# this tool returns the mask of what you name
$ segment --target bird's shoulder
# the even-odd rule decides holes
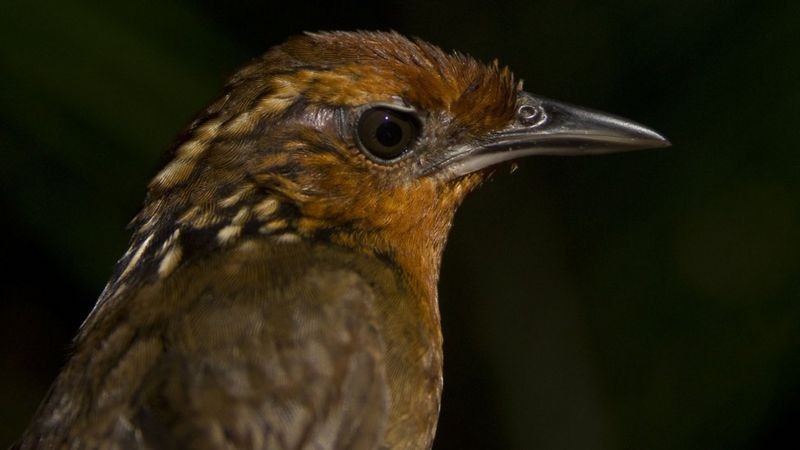
[[[357,257],[328,248],[311,248],[306,244],[268,245],[261,242],[246,242],[209,260],[190,264],[163,287],[162,299],[184,304],[181,314],[168,314],[171,324],[158,328],[169,330],[164,342],[165,354],[145,379],[134,403],[135,416],[143,433],[162,443],[171,441],[195,448],[373,448],[379,440],[386,420],[388,388],[383,363],[384,345],[376,327],[375,297],[382,294],[374,278]],[[218,268],[213,275],[202,269],[206,263]]]
[[[54,427],[41,429],[62,436],[69,434],[88,443],[110,441],[121,447],[192,448],[374,448],[380,440],[387,420],[388,389],[384,364],[385,346],[376,324],[375,299],[391,290],[391,271],[350,252],[300,242],[280,245],[254,240],[208,256],[186,261],[169,276],[126,294],[113,309],[85,325],[72,360],[51,391],[49,416]],[[55,417],[71,417],[70,430],[59,430]],[[102,380],[98,386],[82,386],[92,380]],[[75,397],[75,392],[89,392],[89,396]]]

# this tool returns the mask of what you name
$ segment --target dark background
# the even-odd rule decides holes
[[[0,235],[3,239],[0,260],[0,447],[17,438],[66,356],[69,342],[93,304],[130,234],[124,227],[136,211],[164,150],[191,116],[215,96],[225,77],[253,56],[305,29],[393,29],[512,66],[531,92],[627,116],[657,129],[673,140],[672,149],[596,157],[528,159],[514,175],[502,174],[470,198],[460,210],[444,259],[440,295],[446,346],[445,394],[436,449],[772,449],[788,438],[798,445],[793,425],[800,414],[800,112],[800,3],[789,1],[656,1],[529,0],[498,4],[485,1],[382,0],[356,6],[329,2],[116,2],[0,1]]]

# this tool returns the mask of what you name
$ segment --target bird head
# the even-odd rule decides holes
[[[230,79],[221,97],[204,110],[180,137],[165,166],[150,184],[146,205],[134,222],[137,241],[146,243],[160,276],[167,276],[174,266],[194,252],[229,246],[253,236],[266,236],[281,244],[304,240],[344,246],[391,260],[425,284],[435,286],[441,252],[457,205],[500,163],[531,154],[589,154],[663,146],[667,142],[654,132],[629,121],[547,100],[527,93],[507,68],[479,62],[460,53],[447,53],[430,44],[393,33],[335,32],[302,35],[291,39],[245,66]],[[167,258],[176,247],[181,250],[177,258]]]

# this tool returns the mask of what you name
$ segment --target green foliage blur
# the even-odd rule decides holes
[[[465,203],[459,214],[444,258],[440,295],[446,346],[445,395],[436,449],[778,449],[784,439],[798,440],[792,424],[800,414],[800,24],[800,3],[787,1],[701,0],[648,1],[522,0],[500,4],[486,1],[386,0],[359,5],[342,3],[169,1],[118,2],[4,0],[0,5],[0,225],[4,250],[0,259],[0,447],[17,439],[69,351],[69,343],[127,244],[126,223],[135,213],[171,139],[218,92],[227,73],[294,33],[324,29],[392,29],[511,66],[533,93],[626,116],[661,131],[674,142],[671,149],[597,157],[528,159],[512,176],[503,171]]]

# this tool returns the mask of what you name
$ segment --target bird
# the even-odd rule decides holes
[[[393,32],[333,31],[296,35],[249,62],[229,78],[220,95],[199,113],[178,137],[148,188],[142,208],[132,221],[130,243],[73,342],[71,354],[15,448],[36,449],[427,449],[433,446],[443,385],[443,355],[437,287],[442,253],[455,211],[465,197],[505,164],[530,155],[588,155],[668,146],[669,142],[658,133],[635,122],[528,93],[510,69]]]

